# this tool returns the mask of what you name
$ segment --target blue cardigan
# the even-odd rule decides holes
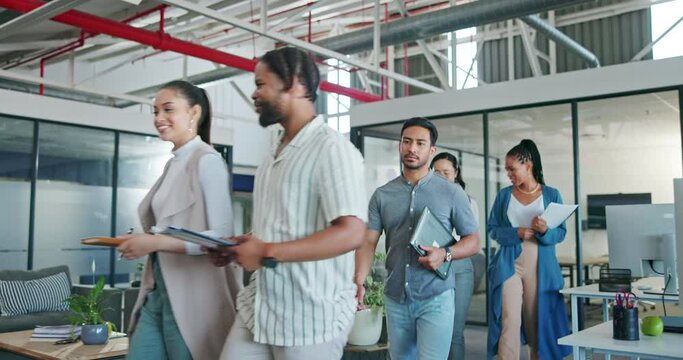
[[[563,222],[558,228],[550,229],[542,236],[536,235],[538,242],[538,266],[537,270],[538,282],[538,354],[541,359],[560,359],[571,353],[571,347],[558,345],[556,340],[570,333],[563,297],[558,291],[563,288],[564,282],[555,252],[555,245],[563,241],[566,233],[566,226]],[[497,353],[497,348],[501,330],[502,300],[503,283],[515,273],[515,261],[522,251],[521,242],[518,236],[517,229],[512,226],[507,216],[507,211],[512,192],[512,186],[503,189],[498,193],[489,217],[488,228],[489,235],[501,245],[497,253],[489,266],[488,273],[488,285],[490,290],[490,298],[487,302],[489,314],[488,329],[488,342],[487,351],[489,359],[493,359]],[[545,209],[551,202],[562,203],[562,197],[557,189],[543,185],[542,190]],[[526,343],[522,326],[522,342]]]

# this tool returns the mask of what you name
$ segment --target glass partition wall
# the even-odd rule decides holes
[[[683,177],[683,150],[681,142],[683,117],[680,111],[683,87],[656,90],[583,99],[571,99],[550,104],[534,104],[503,109],[489,109],[476,114],[438,116],[432,119],[439,130],[438,151],[452,152],[461,162],[467,192],[478,202],[483,251],[491,256],[498,246],[489,240],[485,231],[488,214],[498,191],[509,184],[504,168],[505,156],[508,150],[525,138],[535,140],[541,154],[546,183],[560,190],[565,203],[580,204],[578,213],[567,221],[567,237],[557,248],[558,259],[567,268],[572,268],[574,286],[597,277],[597,268],[584,267],[583,262],[608,255],[606,230],[587,229],[585,220],[587,194],[651,193],[653,203],[671,203],[673,199],[673,179]],[[351,132],[360,134],[356,139],[365,156],[367,190],[369,195],[378,187],[399,174],[398,142],[402,121],[354,128]],[[481,323],[486,321],[485,294],[477,296],[476,289],[467,321]],[[577,249],[581,249],[582,259],[577,259]],[[572,287],[572,282],[568,276],[565,284]]]
[[[645,193],[651,194],[652,203],[674,203],[672,179],[682,177],[681,128],[681,117],[678,91],[663,91],[630,96],[626,96],[582,102],[578,103],[580,159],[582,169],[580,178],[582,193],[581,205],[583,214],[587,213],[587,197],[593,195]],[[583,252],[584,260],[608,254],[607,230],[603,227],[590,225],[584,221],[583,240]]]
[[[34,122],[0,116],[0,200],[0,227],[3,235],[0,239],[0,263],[3,269],[12,270],[21,270],[27,267],[28,238],[29,234],[30,204],[32,169],[32,160],[34,129]]]
[[[36,269],[59,265],[68,265],[73,283],[89,284],[98,276],[105,276],[110,285],[133,282],[138,263],[144,263],[144,259],[116,261],[115,249],[80,245],[80,238],[91,236],[112,236],[125,233],[131,228],[141,231],[136,207],[161,174],[166,162],[171,156],[171,145],[155,136],[0,115],[0,225],[4,230],[0,240],[0,270],[15,270]],[[232,150],[230,146],[215,145],[226,161],[231,162]]]

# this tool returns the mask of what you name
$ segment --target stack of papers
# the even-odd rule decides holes
[[[36,326],[31,336],[32,339],[53,339],[55,340],[71,338],[73,336],[79,336],[81,332],[81,326],[63,325],[58,326]]]
[[[540,217],[544,219],[549,229],[553,229],[557,227],[569,218],[574,212],[577,209],[578,205],[572,204],[560,204],[552,202],[548,206]]]

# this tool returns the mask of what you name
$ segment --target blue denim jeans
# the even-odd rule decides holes
[[[474,282],[474,275],[472,261],[468,258],[454,261],[452,265],[452,269],[455,273],[455,308],[454,315],[453,334],[448,360],[465,360],[465,347],[464,330],[467,314],[470,304],[472,298]]]
[[[389,351],[392,360],[443,360],[448,357],[452,336],[454,308],[454,290],[450,289],[429,299],[400,303],[385,296],[388,335],[390,346]]]
[[[140,315],[136,329],[131,339],[127,356],[128,360],[164,359],[177,360],[191,360],[192,356],[183,339],[174,318],[170,302],[159,264],[157,260],[153,261],[153,269],[155,280],[155,289],[148,293]]]

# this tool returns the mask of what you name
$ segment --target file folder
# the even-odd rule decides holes
[[[420,217],[412,235],[410,241],[411,246],[422,256],[426,256],[426,252],[420,248],[420,245],[443,248],[443,247],[452,245],[456,242],[451,232],[446,229],[443,225],[429,209],[428,207],[425,207]],[[440,278],[445,279],[448,275],[451,266],[451,262],[444,262],[441,266],[434,271]]]

